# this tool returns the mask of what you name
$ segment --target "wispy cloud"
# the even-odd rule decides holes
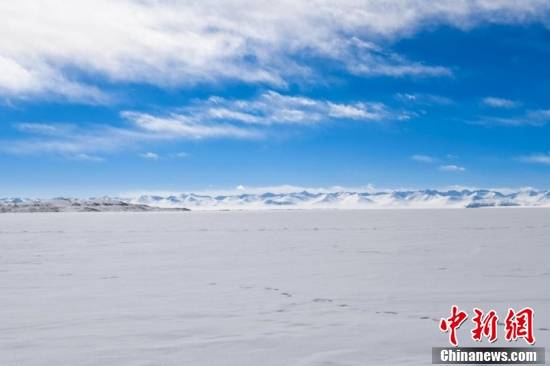
[[[189,121],[206,120],[230,121],[253,125],[292,124],[300,124],[304,125],[325,122],[332,119],[343,119],[361,121],[406,120],[411,117],[409,112],[394,110],[382,103],[361,101],[348,103],[338,103],[326,100],[309,98],[304,96],[284,95],[274,91],[268,91],[255,98],[247,99],[227,99],[219,97],[211,97],[206,100],[198,101],[181,109],[179,116]]]
[[[534,154],[525,156],[521,156],[516,159],[517,160],[521,162],[535,164],[539,164],[550,165],[550,153],[537,153],[539,154]]]
[[[162,155],[158,153],[154,152],[144,152],[137,155],[140,157],[147,160],[158,160],[164,158],[173,158],[180,159],[188,157],[188,154],[184,152],[169,153]]]
[[[513,127],[524,126],[529,126],[538,127],[543,126],[550,122],[550,109],[539,109],[537,110],[529,110],[520,115],[501,117],[503,116],[484,116],[477,119],[468,123],[483,125],[500,125]]]
[[[416,155],[411,156],[411,160],[421,163],[425,164],[429,164],[432,166],[437,167],[437,169],[443,172],[465,172],[467,169],[459,165],[449,163],[451,160],[455,160],[458,158],[456,155],[448,154],[441,158],[431,156],[427,155],[416,154]]]
[[[406,103],[424,105],[441,105],[446,106],[454,104],[454,101],[450,98],[444,96],[426,93],[398,93],[394,97],[398,100]]]
[[[32,0],[0,1],[0,96],[28,98],[56,96],[87,103],[106,103],[110,97],[93,82],[99,78],[109,83],[144,83],[167,87],[233,80],[282,88],[299,80],[322,80],[322,74],[316,71],[311,59],[324,59],[333,69],[342,68],[357,75],[398,77],[409,76],[449,77],[453,72],[445,65],[431,65],[399,55],[387,48],[390,40],[410,35],[429,25],[444,24],[464,29],[485,23],[509,23],[548,22],[550,6],[546,0],[521,1],[507,0],[492,2],[482,0],[425,2],[397,0],[386,3],[368,0],[327,0],[321,4],[304,0],[273,2],[239,0],[227,2],[208,0],[192,2],[124,0],[120,1],[98,0],[92,2],[83,0],[37,2]]]
[[[22,132],[34,134],[51,135],[60,135],[68,133],[74,126],[68,124],[34,123],[18,123],[14,125],[16,129]]]
[[[457,159],[457,156],[450,154],[446,154],[445,157],[441,158],[430,156],[428,155],[416,154],[411,156],[411,160],[422,163],[427,164],[436,164],[438,170],[445,172],[463,172],[467,170],[464,167],[454,164],[447,163],[448,161]]]
[[[178,119],[156,117],[145,114],[134,114],[126,117],[133,123],[130,127],[123,128],[101,125],[90,126],[85,128],[73,125],[70,131],[61,132],[54,134],[35,132],[10,140],[5,140],[0,143],[0,152],[19,155],[40,154],[56,154],[72,159],[76,157],[94,156],[95,153],[113,153],[136,148],[143,144],[149,145],[165,141],[175,141],[185,139],[220,138],[257,138],[258,134],[250,130],[233,126],[186,125],[181,123]],[[47,124],[45,126],[56,126]]]
[[[466,171],[466,168],[452,164],[448,164],[450,165],[443,165],[439,166],[439,168],[441,171],[450,172],[462,172]]]
[[[207,121],[205,122],[199,120],[191,119],[184,115],[172,113],[166,116],[157,116],[145,113],[127,111],[122,113],[122,117],[134,124],[140,132],[149,132],[148,136],[155,137],[159,139],[182,138],[193,139],[216,138],[252,138],[259,137],[260,133],[251,129],[225,124],[214,124]]]
[[[522,104],[518,101],[517,101],[509,99],[494,97],[485,97],[482,101],[483,104],[494,108],[502,108],[509,109],[518,107]]]
[[[435,162],[439,159],[437,159],[431,156],[418,154],[416,154],[411,156],[411,159],[418,162],[426,163],[430,163],[430,164]]]
[[[99,156],[81,153],[71,156],[69,156],[70,159],[80,161],[94,162],[97,163],[102,162],[105,160],[104,158]]]
[[[341,44],[346,46],[339,49],[340,56],[337,58],[342,60],[348,71],[353,74],[371,76],[378,76],[401,77],[407,76],[420,77],[448,77],[453,75],[452,71],[449,67],[428,65],[419,62],[411,61],[400,55],[386,50],[374,43],[370,42],[354,37],[350,40]]]
[[[171,157],[180,158],[186,158],[190,155],[188,153],[184,152],[176,152],[178,153],[173,153],[170,155]]]
[[[100,125],[81,125],[46,123],[20,123],[13,126],[23,133],[23,137],[3,142],[0,151],[17,154],[53,153],[71,156],[101,152],[113,152],[135,147],[141,143],[155,143],[161,141],[196,140],[207,139],[260,139],[270,135],[272,125],[301,126],[310,126],[339,120],[365,122],[400,121],[409,119],[413,114],[407,111],[393,109],[382,103],[361,101],[342,103],[296,95],[284,95],[271,90],[249,99],[227,99],[215,96],[200,100],[195,100],[180,108],[161,113],[148,113],[136,111],[124,111],[119,115],[127,123],[123,128],[108,124]]]
[[[96,152],[109,152],[118,150],[127,145],[127,138],[131,136],[130,131],[108,127],[100,126],[96,126],[90,129],[83,129],[73,124],[69,132],[54,124],[44,124],[44,128],[35,128],[27,136],[23,136],[15,139],[2,141],[0,151],[12,154],[35,154],[50,153],[62,155],[70,159],[81,157],[91,156],[90,154]],[[52,127],[58,132],[52,133],[48,127]],[[68,125],[61,125],[64,127]]]
[[[145,159],[150,160],[155,160],[159,159],[159,155],[157,153],[151,152],[147,152],[139,154],[139,156]]]

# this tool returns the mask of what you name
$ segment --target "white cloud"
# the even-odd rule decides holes
[[[542,153],[538,154],[535,154],[527,156],[522,156],[516,159],[518,160],[525,163],[542,164],[546,165],[550,165],[550,153]]]
[[[157,153],[151,152],[146,152],[139,155],[139,156],[145,159],[151,160],[155,160],[159,159],[159,155]]]
[[[58,70],[47,64],[29,64],[28,60],[25,62],[18,60],[18,56],[7,55],[3,55],[3,50],[4,41],[0,34],[0,95],[11,96],[16,96],[24,98],[30,98],[38,95],[57,96],[62,96],[71,101],[75,101],[84,102],[88,104],[103,104],[107,103],[112,99],[108,95],[98,89],[97,87],[70,80]],[[4,20],[0,15],[0,22]]]
[[[488,106],[495,108],[503,108],[508,109],[517,107],[521,105],[521,103],[517,101],[508,99],[493,97],[487,97],[482,100],[482,103]]]
[[[414,154],[416,155],[411,156],[411,159],[418,162],[427,163],[433,163],[437,161],[437,159],[433,157],[426,155]]]
[[[372,0],[323,0],[315,2],[305,0],[261,1],[225,1],[205,0],[197,2],[162,0],[94,0],[47,0],[0,1],[0,94],[8,97],[29,98],[39,96],[60,96],[81,102],[106,103],[110,97],[89,82],[98,76],[111,83],[146,83],[166,87],[218,81],[226,79],[284,87],[291,81],[311,79],[316,73],[308,59],[321,58],[361,75],[414,76],[448,76],[453,72],[445,66],[428,65],[416,60],[409,60],[386,49],[389,40],[410,35],[424,27],[443,24],[465,29],[484,23],[503,23],[548,22],[549,3],[545,0],[520,1],[508,0],[493,2],[484,0],[427,2],[422,0],[392,0],[383,2]]]
[[[463,172],[467,170],[463,167],[452,164],[448,164],[450,165],[442,165],[438,168],[442,171],[451,172]]]

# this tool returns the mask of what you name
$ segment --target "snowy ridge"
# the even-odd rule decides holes
[[[59,197],[58,198],[48,199],[9,198],[0,198],[0,213],[13,212],[104,212],[108,211],[115,212],[136,212],[166,210],[184,210],[181,208],[166,208],[154,207],[144,204],[134,204],[126,200],[107,197],[84,199]]]
[[[503,193],[496,190],[450,190],[444,191],[432,190],[362,192],[345,191],[322,193],[304,191],[285,193],[251,193],[220,195],[213,195],[186,193],[171,195],[140,195],[130,200],[131,203],[165,208],[184,207],[195,210],[238,209],[313,209],[317,208],[334,209],[410,208],[466,208],[519,206],[520,207],[550,207],[550,191],[523,190]]]

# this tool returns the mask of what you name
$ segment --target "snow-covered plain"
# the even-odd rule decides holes
[[[508,307],[534,307],[536,346],[550,346],[550,209],[513,209],[491,210],[339,210],[210,212],[78,213],[0,214],[0,366],[144,365],[264,366],[357,365],[430,365],[432,346],[448,346],[447,335],[439,332],[437,319],[448,316],[452,303],[470,312],[473,307],[494,308],[503,316]],[[470,320],[459,332],[460,345],[469,345]],[[502,325],[496,346],[505,346]]]

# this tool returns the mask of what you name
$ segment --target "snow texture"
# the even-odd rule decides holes
[[[519,209],[505,210],[334,210],[106,213],[0,214],[0,366],[29,366],[153,366],[227,366],[430,365],[432,346],[448,346],[448,335],[438,331],[438,319],[448,316],[453,303],[471,314],[472,308],[495,309],[503,317],[508,307],[534,307],[537,346],[548,346],[550,339],[550,296],[547,285],[550,279],[550,209]],[[467,347],[472,319],[459,330],[459,343]],[[494,346],[505,346],[503,328],[499,326],[499,339]],[[512,345],[525,346],[520,340]]]

